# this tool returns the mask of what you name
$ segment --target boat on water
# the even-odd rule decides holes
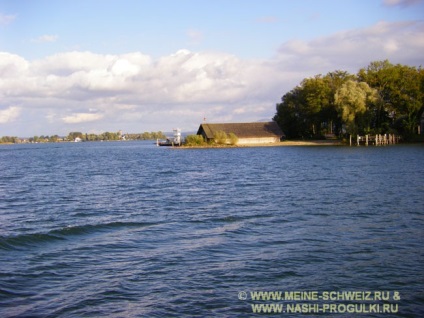
[[[173,137],[170,137],[165,140],[157,140],[157,146],[173,146],[171,147],[177,146],[181,146],[182,142],[181,141],[181,130],[178,128],[174,129],[173,130]]]

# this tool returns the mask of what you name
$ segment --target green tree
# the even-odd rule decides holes
[[[327,106],[322,109],[321,113],[321,117],[326,128],[326,132],[340,136],[342,129],[342,119],[335,102],[335,94],[341,87],[345,83],[349,80],[356,80],[355,76],[345,71],[339,70],[335,70],[337,71],[327,73],[324,78],[327,84],[329,89],[328,94],[328,102]]]
[[[67,137],[67,138],[69,141],[73,141],[77,138],[85,139],[83,138],[83,134],[80,132],[70,132]]]
[[[273,119],[273,120],[277,122],[288,138],[302,138],[309,137],[310,135],[309,127],[305,124],[306,120],[306,116],[303,110],[303,105],[304,103],[302,93],[302,89],[299,85],[286,94],[281,98],[282,102],[276,105],[276,114]]]
[[[358,117],[366,113],[368,104],[373,103],[377,100],[377,93],[375,89],[370,88],[368,84],[364,82],[360,82],[349,80],[342,85],[335,95],[335,103],[339,108],[343,121],[346,125],[346,129],[348,133],[355,134],[364,129],[358,122]]]
[[[227,134],[223,131],[216,131],[214,134],[214,140],[216,144],[222,145],[227,143]]]
[[[17,143],[19,142],[19,138],[17,137],[8,136],[4,136],[0,138],[0,143]]]
[[[288,138],[307,138],[318,137],[325,133],[339,133],[341,129],[341,117],[337,110],[334,100],[334,94],[341,86],[346,81],[355,77],[344,71],[335,71],[324,76],[318,75],[312,78],[308,78],[303,80],[300,85],[284,95],[280,104],[277,104],[277,112],[273,119],[278,123]]]
[[[395,79],[395,85],[396,89],[392,90],[391,97],[399,124],[398,127],[406,138],[411,138],[416,132],[416,127],[418,126],[420,117],[422,112],[424,92],[422,89],[422,72],[413,67],[398,65],[396,65],[396,71],[397,75]]]
[[[199,135],[187,135],[185,139],[185,145],[188,146],[201,146],[206,144],[205,139],[204,141],[203,136]]]
[[[317,75],[317,76],[303,80],[301,84],[304,101],[303,106],[304,106],[303,110],[305,117],[305,124],[308,125],[312,135],[315,136],[321,134],[321,124],[323,120],[321,111],[328,106],[330,102],[328,97],[329,95],[329,88],[327,84],[321,75]]]
[[[358,73],[358,80],[366,82],[371,87],[376,89],[379,97],[372,110],[373,116],[372,129],[373,127],[375,133],[383,133],[388,131],[389,127],[393,122],[395,118],[395,106],[392,99],[392,92],[396,89],[394,80],[397,76],[395,66],[387,60],[382,61],[377,61],[371,62],[367,68],[360,69]]]
[[[228,139],[229,139],[231,145],[236,145],[238,142],[238,137],[232,132],[231,131],[228,135]]]
[[[391,64],[388,60],[372,62],[366,69],[361,69],[358,74],[359,79],[366,81],[372,87],[376,89],[379,95],[379,100],[376,104],[375,113],[375,126],[377,132],[387,132],[391,126],[395,128],[406,137],[410,137],[415,133],[423,107],[424,89],[422,69],[399,64],[395,65]]]
[[[144,132],[143,134],[142,132],[141,139],[144,140],[148,140],[152,139],[151,136],[152,135],[148,132]]]
[[[50,142],[58,142],[60,138],[58,135],[52,135],[54,136],[50,136],[49,141]]]

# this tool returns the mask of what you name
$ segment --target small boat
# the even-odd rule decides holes
[[[173,129],[174,134],[173,137],[167,138],[167,139],[163,141],[162,139],[161,142],[158,138],[157,142],[157,146],[173,146],[171,147],[177,146],[181,146],[182,142],[181,141],[181,131],[178,127],[177,129]]]

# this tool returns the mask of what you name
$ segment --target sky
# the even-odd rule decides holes
[[[96,133],[111,132],[137,133],[147,131],[172,131],[175,127],[185,131],[196,131],[201,122],[247,122],[271,120],[282,97],[305,78],[342,69],[354,74],[374,61],[383,60],[418,67],[424,65],[424,0],[148,0],[75,0],[71,1],[39,0],[0,0],[0,136],[26,137],[57,134],[63,137],[70,132]]]

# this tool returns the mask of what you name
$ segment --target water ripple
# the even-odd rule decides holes
[[[400,314],[383,316],[418,317],[423,315],[422,276],[424,257],[422,228],[424,224],[423,148],[419,146],[371,147],[297,147],[177,150],[157,148],[148,143],[92,143],[48,145],[19,145],[0,148],[0,313],[2,317],[247,317],[252,316],[251,301],[239,301],[239,291],[377,290],[401,292]]]

